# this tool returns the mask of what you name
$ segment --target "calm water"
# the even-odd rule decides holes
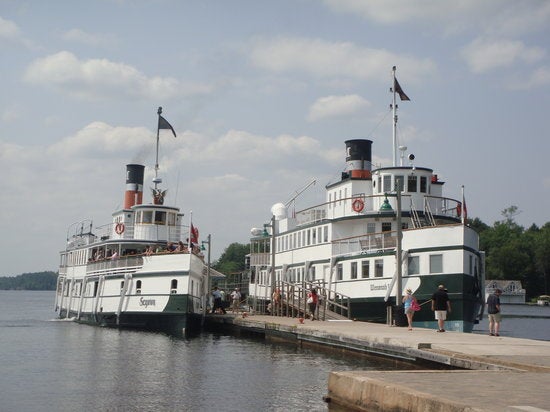
[[[504,336],[542,340],[550,341],[550,307],[546,306],[505,304],[501,306],[503,318],[500,327],[500,335]],[[488,334],[489,329],[487,315],[479,324],[474,327],[474,333]]]
[[[55,320],[53,309],[54,292],[0,291],[0,408],[1,412],[20,411],[75,411],[80,410],[109,411],[328,411],[321,397],[326,394],[328,374],[334,370],[387,370],[413,368],[409,364],[378,358],[327,354],[283,344],[269,344],[261,340],[206,333],[187,339],[180,339],[160,334],[118,330],[81,325],[68,321]],[[550,307],[505,306],[501,335],[550,340]],[[487,333],[487,323],[486,319],[476,329],[475,333]]]
[[[54,292],[0,291],[0,408],[1,412],[20,411],[76,411],[80,410],[111,411],[328,411],[321,397],[326,394],[329,371],[359,369],[384,370],[412,368],[401,362],[368,357],[333,356],[289,345],[271,344],[258,340],[206,333],[187,339],[180,339],[160,334],[118,330],[81,325],[68,321],[56,321],[53,310]]]

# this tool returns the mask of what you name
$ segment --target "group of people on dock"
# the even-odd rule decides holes
[[[230,302],[227,302],[226,295],[224,291],[219,289],[218,286],[214,286],[211,293],[212,299],[212,306],[211,314],[226,314],[227,312],[225,308],[230,306],[228,304],[230,303],[231,311],[234,313],[238,313],[240,310],[242,299],[241,289],[237,287],[233,290],[229,296]]]
[[[431,298],[431,310],[433,311],[438,324],[438,328],[437,332],[445,332],[445,322],[447,317],[447,313],[451,313],[451,305],[447,290],[443,285],[439,285],[437,290],[433,294]],[[405,296],[402,297],[402,301],[408,324],[408,330],[412,332],[412,328],[414,313],[420,310],[421,306],[418,302],[411,289],[407,288]]]

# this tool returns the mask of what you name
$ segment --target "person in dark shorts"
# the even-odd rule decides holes
[[[438,290],[432,295],[431,304],[431,308],[435,314],[435,318],[438,323],[438,332],[445,332],[445,322],[448,312],[451,313],[451,306],[447,291],[443,285],[439,285]]]
[[[489,332],[490,336],[499,336],[499,332],[501,319],[501,307],[499,298],[502,293],[501,289],[497,288],[487,299],[487,307],[489,323]]]

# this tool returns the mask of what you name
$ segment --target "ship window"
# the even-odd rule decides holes
[[[166,221],[166,212],[162,211],[156,211],[155,214],[155,223],[164,225]]]
[[[170,293],[172,294],[176,294],[177,292],[177,287],[178,283],[177,279],[172,279],[171,284]]]
[[[311,277],[311,281],[314,281],[316,278],[316,270],[315,266],[312,266],[310,270]]]
[[[375,262],[375,277],[382,277],[383,275],[383,260],[381,259],[376,259]]]
[[[392,223],[390,222],[382,222],[382,232],[390,232],[392,229]]]
[[[425,193],[426,193],[427,189],[427,178],[425,176],[421,176],[420,179],[420,192]]]
[[[367,224],[367,233],[375,233],[376,228],[376,224],[374,222],[370,222],[368,223]]]
[[[97,295],[99,283],[99,281],[95,281],[94,284],[93,297],[96,297]]]
[[[312,229],[312,245],[315,245],[317,242],[317,235],[316,237],[317,233],[316,228]]]
[[[351,279],[357,279],[357,262],[351,262]]]
[[[144,211],[142,217],[142,223],[152,223],[153,213],[152,211]]]
[[[402,191],[404,190],[404,176],[400,175],[399,176],[395,176],[395,180],[394,189],[396,192],[398,188]]]
[[[364,278],[369,278],[370,274],[370,261],[368,260],[363,260],[362,263],[362,272],[361,277]]]
[[[141,294],[142,282],[141,280],[137,280],[136,283],[136,294]]]
[[[419,256],[409,256],[408,259],[408,275],[420,274],[419,273]]]
[[[342,280],[343,278],[343,267],[342,263],[339,263],[337,266],[337,280]]]
[[[436,255],[430,255],[430,273],[442,273],[443,271],[443,266],[442,268],[443,263],[442,259],[443,255],[442,254],[438,254]]]
[[[168,216],[168,222],[167,220],[168,225],[172,225],[171,226],[175,225],[176,219],[176,214],[174,213],[168,213],[167,218]]]
[[[381,176],[378,176],[378,193],[381,193],[382,191],[381,178],[382,180]]]
[[[409,175],[408,178],[408,185],[407,191],[410,192],[417,192],[417,176],[415,175]]]
[[[384,175],[383,178],[383,191],[386,192],[390,192],[391,190],[391,175]]]
[[[307,239],[306,240],[306,246],[309,246],[311,243],[311,231],[309,228],[306,232]]]

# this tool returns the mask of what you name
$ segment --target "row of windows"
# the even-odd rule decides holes
[[[177,214],[174,212],[170,212],[155,210],[156,211],[139,210],[136,215],[136,223],[150,224],[152,223],[164,225],[165,224],[172,225],[172,226],[176,224],[176,220]]]
[[[70,281],[66,281],[65,285],[64,296],[68,297],[72,294],[71,296],[80,297],[82,290],[82,281],[75,282],[71,292],[70,288],[68,286]],[[93,284],[89,284],[86,292],[86,296],[92,297],[96,297],[98,292],[99,281],[95,281]],[[170,294],[177,294],[178,281],[177,279],[172,279],[170,286]],[[135,294],[141,294],[142,288],[142,280],[137,280],[135,283]],[[123,294],[125,281],[123,279],[120,284],[120,293]],[[194,280],[191,280],[191,291],[195,290],[194,289]]]
[[[385,174],[377,177],[373,182],[373,187],[377,188],[377,193],[386,193],[394,191],[399,187],[401,191],[412,193],[420,192],[423,193],[429,193],[428,178],[425,176],[419,176],[411,174],[406,176],[407,188],[404,187],[405,177],[402,175],[397,175]]]
[[[328,230],[328,226],[321,226],[319,227],[306,229],[289,234],[277,237],[277,251],[285,251],[308,246],[325,243],[328,243],[329,239]]]
[[[368,260],[363,260],[360,262],[355,261],[349,262],[349,277],[345,277],[351,279],[377,277],[384,277],[384,263],[383,259],[370,259]],[[429,274],[443,273],[443,254],[434,254],[429,256]],[[407,275],[412,275],[419,274],[419,256],[410,256],[408,259],[408,268]],[[337,266],[336,279],[339,280],[344,280],[344,263],[339,263]]]

